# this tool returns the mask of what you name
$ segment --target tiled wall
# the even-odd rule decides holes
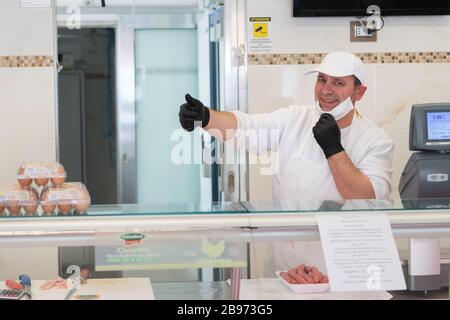
[[[54,61],[54,46],[53,13],[52,8],[20,8],[20,1],[12,0],[6,0],[0,2],[0,36],[2,40],[0,46],[0,110],[1,114],[0,137],[0,149],[3,155],[0,159],[0,184],[5,185],[14,182],[17,169],[21,162],[28,161],[52,161],[56,159],[56,124]]]
[[[393,188],[391,196],[398,199],[398,184],[401,172],[410,154],[408,146],[409,119],[411,105],[421,103],[450,101],[450,20],[450,16],[416,17],[385,17],[385,28],[378,33],[378,41],[374,43],[350,43],[349,38],[349,18],[344,17],[332,18],[292,18],[291,0],[248,0],[248,17],[273,17],[269,30],[273,46],[271,51],[266,54],[251,52],[248,56],[249,113],[264,113],[293,104],[309,104],[314,101],[313,90],[315,76],[304,76],[304,72],[318,64],[327,52],[344,50],[352,52],[361,57],[367,65],[368,73],[367,85],[368,89],[364,97],[357,106],[364,116],[374,121],[385,130],[395,141]],[[255,165],[250,168],[250,183],[249,188],[251,200],[271,200],[271,176],[261,176],[259,166]]]
[[[356,52],[355,55],[359,57],[364,63],[369,64],[410,63],[450,63],[450,52],[390,52],[364,53]],[[248,54],[248,64],[255,65],[284,65],[307,64],[318,64],[327,53],[305,53],[283,54],[276,53],[272,54]]]
[[[15,183],[18,165],[24,161],[50,161],[56,159],[56,138],[54,89],[55,90],[53,55],[53,8],[32,8],[26,9],[20,8],[20,0],[0,0],[0,151],[0,185]],[[18,274],[25,273],[34,279],[53,279],[58,272],[58,252],[56,247],[36,247],[12,248],[5,247],[0,249],[0,273],[2,279],[17,278]]]
[[[0,68],[17,68],[32,67],[36,68],[41,67],[53,67],[53,56],[0,56]]]

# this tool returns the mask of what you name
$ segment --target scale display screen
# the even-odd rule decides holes
[[[427,112],[427,130],[428,140],[441,141],[446,140],[450,140],[450,112]]]

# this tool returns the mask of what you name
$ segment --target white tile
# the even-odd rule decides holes
[[[48,161],[56,161],[56,144],[55,140],[0,140],[0,153],[3,155],[0,159],[0,184],[8,184],[16,182],[16,176],[17,170],[21,163],[25,162]]]
[[[388,132],[394,134],[409,133],[409,122],[411,106],[415,104],[441,102],[450,102],[450,64],[378,64],[376,70],[376,122]]]
[[[0,56],[15,55],[49,55],[53,56],[53,40],[54,36],[53,9],[49,8],[29,8],[31,9],[20,8],[20,0],[2,0],[0,12],[0,36],[1,40],[0,49]]]
[[[304,72],[310,69],[310,65],[277,65],[265,66],[255,65],[248,67],[248,86],[249,108],[249,113],[264,113],[273,111],[280,108],[295,104],[312,104],[314,101],[314,83],[315,79],[313,75],[305,76]]]
[[[2,123],[0,127],[0,139],[55,139],[56,135],[54,92],[54,76],[52,68],[0,68],[0,106],[0,112],[2,116]]]

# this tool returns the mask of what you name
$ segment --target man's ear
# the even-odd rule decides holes
[[[367,86],[363,85],[359,85],[356,89],[355,91],[355,95],[356,101],[357,101],[361,100],[365,93],[367,89]]]

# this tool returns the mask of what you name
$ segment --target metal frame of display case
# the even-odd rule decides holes
[[[63,216],[39,217],[8,217],[0,220],[0,237],[9,236],[26,235],[33,236],[51,234],[77,233],[111,231],[148,230],[155,230],[177,228],[187,229],[192,228],[281,228],[295,227],[309,236],[311,231],[318,234],[317,223],[315,216],[316,212],[309,213],[298,211],[287,214],[278,212],[252,213],[243,213],[179,214],[153,214],[145,215],[123,214],[115,216],[109,215]],[[391,224],[394,234],[411,233],[427,236],[436,232],[450,233],[450,210],[378,210],[377,212],[386,213]],[[327,211],[327,213],[339,213],[339,211]]]

